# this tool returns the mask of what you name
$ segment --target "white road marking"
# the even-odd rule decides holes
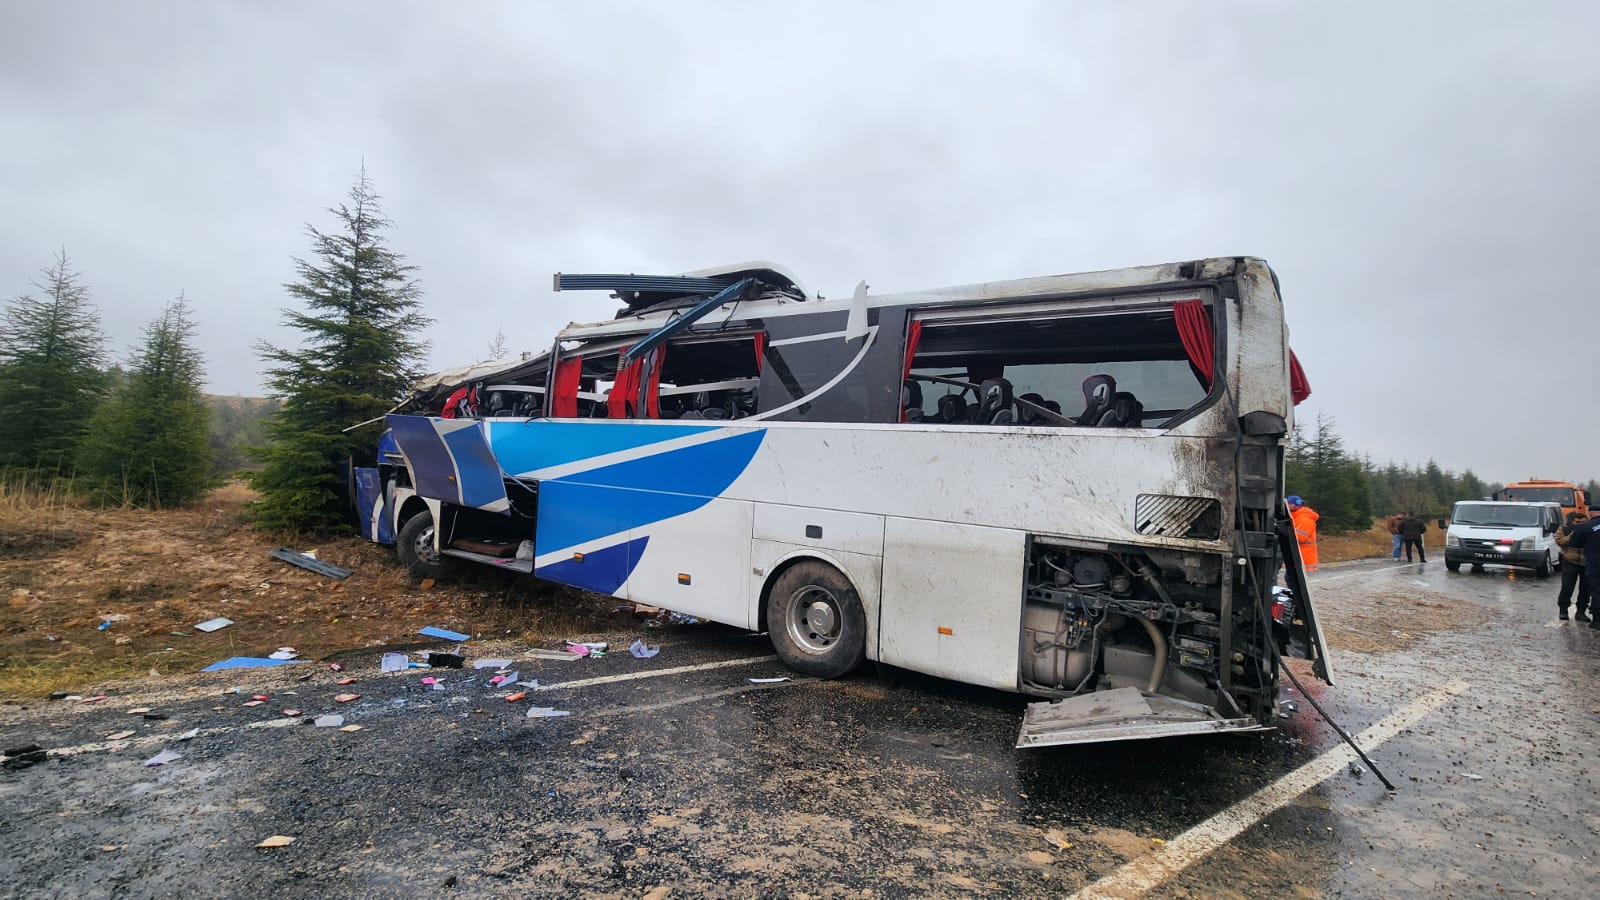
[[[768,655],[638,672],[547,684],[543,683],[533,690],[541,692],[642,679],[692,672],[747,665],[774,660],[776,655]]]
[[[1313,585],[1323,582],[1339,580],[1390,571],[1403,572],[1418,564],[1407,563],[1402,566],[1394,566],[1366,569],[1354,572],[1328,576],[1309,578],[1309,582]]]
[[[1143,895],[1198,861],[1358,758],[1354,750],[1342,742],[1316,758],[1169,841],[1150,854],[1127,864],[1074,894],[1069,900],[1124,898]],[[1427,694],[1403,708],[1387,716],[1357,736],[1356,741],[1367,753],[1421,720],[1470,687],[1465,681],[1453,681]]]
[[[677,706],[755,691],[782,688],[793,685],[818,683],[816,678],[797,678],[777,684],[745,684],[721,690],[698,694],[653,704],[636,706],[614,707],[578,716],[582,719],[601,718],[637,713],[657,711]]]

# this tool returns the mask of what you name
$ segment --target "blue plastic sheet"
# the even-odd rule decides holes
[[[469,635],[443,629],[432,626],[421,628],[418,634],[450,641],[461,642],[469,640]]]
[[[268,667],[307,662],[307,660],[283,660],[264,658],[240,657],[235,657],[216,662],[200,671],[206,672],[242,668]]]

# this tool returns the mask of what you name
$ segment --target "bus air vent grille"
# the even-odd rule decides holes
[[[1136,499],[1135,514],[1135,530],[1140,534],[1198,539],[1216,539],[1220,536],[1221,506],[1217,499],[1157,494],[1139,494]]]

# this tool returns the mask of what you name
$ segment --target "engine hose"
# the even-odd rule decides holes
[[[1144,628],[1154,645],[1155,662],[1145,690],[1149,693],[1158,693],[1164,679],[1167,663],[1167,641],[1153,622],[1141,615],[1130,616]]]

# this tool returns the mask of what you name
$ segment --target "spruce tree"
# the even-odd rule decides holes
[[[107,502],[156,507],[178,506],[196,499],[208,487],[210,457],[207,410],[201,391],[203,377],[201,356],[192,343],[195,327],[186,300],[180,295],[145,330],[144,344],[132,356],[126,381],[94,415],[79,454],[79,475],[97,499]]]
[[[106,379],[101,370],[104,343],[98,311],[90,304],[88,292],[63,251],[35,284],[41,295],[23,295],[7,303],[0,313],[0,423],[0,467],[17,466],[68,474],[90,417],[101,398]]]
[[[416,375],[416,365],[426,345],[416,335],[431,322],[420,313],[420,289],[403,257],[388,248],[385,233],[393,224],[383,217],[377,196],[363,169],[346,202],[330,209],[339,229],[328,233],[308,225],[314,258],[295,260],[298,279],[284,287],[306,309],[284,309],[285,323],[303,334],[300,348],[281,348],[262,342],[257,349],[270,366],[266,372],[272,394],[282,399],[282,407],[265,428],[270,443],[259,453],[265,467],[251,478],[263,497],[257,507],[257,522],[264,527],[310,531],[340,531],[349,529],[349,466],[371,463],[379,424],[344,432],[345,428],[380,417],[401,398]]]

